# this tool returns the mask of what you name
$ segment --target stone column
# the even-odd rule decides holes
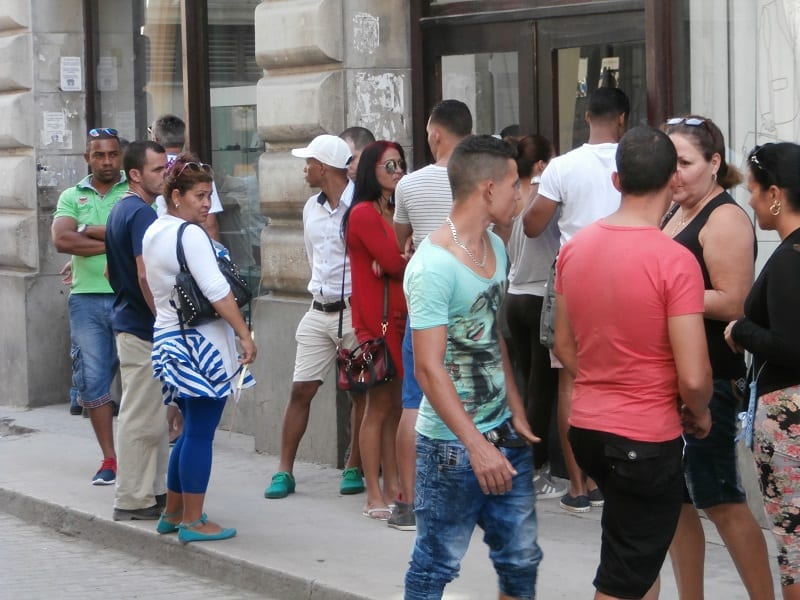
[[[310,273],[303,243],[301,218],[303,205],[316,190],[309,189],[304,181],[302,160],[292,157],[289,149],[306,145],[314,136],[325,133],[337,135],[347,126],[359,125],[371,128],[379,139],[393,139],[408,147],[411,139],[410,69],[408,0],[379,3],[361,0],[264,0],[255,12],[256,59],[266,72],[258,87],[258,129],[268,148],[260,159],[259,174],[262,212],[271,219],[262,234],[262,286],[271,292],[255,301],[254,324],[260,359],[253,371],[259,381],[250,408],[242,405],[242,412],[252,411],[256,450],[279,453],[282,416],[289,396],[295,355],[294,329],[311,302],[306,287]],[[332,376],[328,377],[314,400],[309,428],[300,447],[299,459],[341,466],[348,439],[349,399],[337,394]]]
[[[69,377],[69,338],[66,305],[68,290],[60,282],[58,271],[68,257],[55,254],[49,234],[52,213],[60,190],[76,181],[86,173],[82,147],[73,148],[73,141],[83,139],[84,117],[84,93],[60,91],[60,57],[65,56],[83,57],[83,26],[80,0],[66,0],[56,3],[39,0],[6,0],[0,9],[0,57],[0,189],[0,320],[3,324],[4,343],[0,349],[0,378],[4,383],[4,392],[0,397],[1,404],[31,406],[68,401]]]

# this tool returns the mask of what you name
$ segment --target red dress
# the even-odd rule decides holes
[[[401,254],[393,228],[375,209],[372,202],[362,202],[352,209],[348,220],[346,241],[350,259],[352,288],[351,302],[353,327],[360,343],[381,335],[384,289],[384,277],[376,277],[372,268],[373,260],[378,263],[389,280],[388,325],[386,336],[387,345],[399,378],[403,375],[401,351],[407,313],[406,302],[402,286],[406,261]]]

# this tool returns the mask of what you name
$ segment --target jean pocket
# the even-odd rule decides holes
[[[660,445],[631,442],[607,442],[604,447],[604,453],[609,461],[613,477],[623,484],[632,492],[650,495],[667,485],[681,470],[680,454],[673,457],[666,456]]]
[[[469,455],[465,447],[459,443],[443,443],[439,448],[437,455],[437,461],[439,470],[444,471],[455,471],[471,469]]]

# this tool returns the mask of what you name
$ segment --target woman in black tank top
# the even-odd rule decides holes
[[[724,331],[728,322],[743,315],[744,300],[753,282],[755,250],[754,228],[747,215],[726,190],[742,182],[741,173],[725,162],[725,146],[721,130],[709,119],[697,116],[669,119],[663,128],[677,148],[678,160],[674,204],[661,223],[663,231],[692,252],[700,264],[705,284],[704,311],[706,334],[714,381],[714,392],[711,400],[712,428],[707,438],[700,440],[685,435],[684,465],[687,488],[685,502],[670,552],[681,597],[703,597],[704,536],[696,509],[704,509],[724,540],[751,599],[774,597],[765,541],[758,525],[748,507],[737,469],[735,437],[737,432],[737,419],[746,371],[742,355],[734,353],[725,343]]]

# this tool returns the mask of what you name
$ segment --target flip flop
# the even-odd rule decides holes
[[[387,507],[381,507],[377,508],[373,508],[362,511],[362,516],[370,519],[382,521],[387,521],[391,515],[391,510]],[[381,513],[382,513],[386,516],[374,516]]]

